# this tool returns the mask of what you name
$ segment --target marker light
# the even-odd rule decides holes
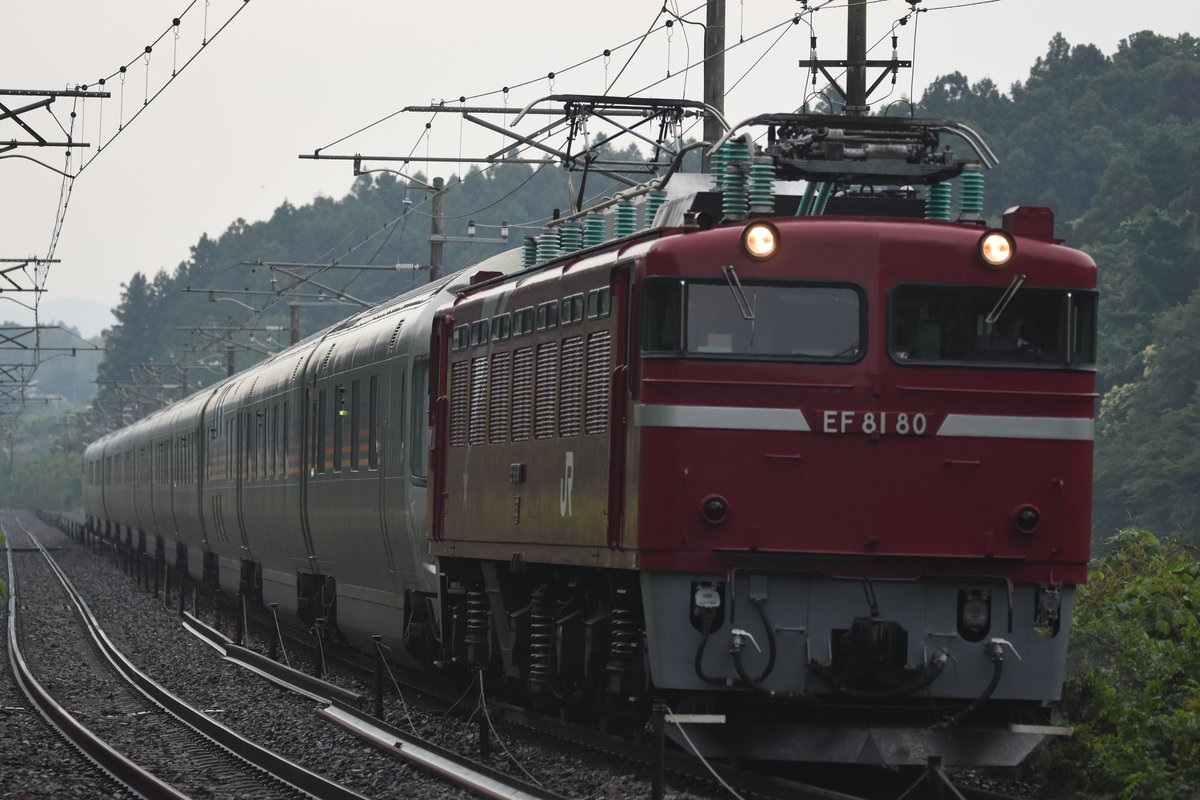
[[[1035,507],[1031,505],[1025,505],[1016,509],[1013,514],[1013,522],[1019,531],[1026,534],[1031,534],[1037,532],[1041,521],[1041,516],[1039,510]]]
[[[777,251],[780,239],[779,231],[774,225],[764,222],[757,222],[746,227],[742,234],[742,245],[745,252],[748,256],[756,260],[766,260],[772,257]]]
[[[980,238],[978,246],[979,254],[987,266],[998,268],[1007,264],[1012,258],[1015,253],[1015,241],[1011,235],[1005,231],[999,230],[989,230]]]
[[[705,522],[711,525],[718,525],[726,520],[728,513],[728,505],[726,499],[718,495],[709,495],[701,501],[700,513]]]

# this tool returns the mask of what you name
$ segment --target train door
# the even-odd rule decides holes
[[[400,371],[393,377],[393,370],[385,369],[383,375],[370,377],[370,409],[379,409],[381,419],[371,421],[370,428],[375,447],[373,468],[378,470],[375,483],[377,488],[380,525],[389,571],[395,574],[396,554],[392,542],[394,536],[399,535],[403,531],[402,497],[404,493],[395,478],[403,479],[403,470],[397,470],[393,464],[395,458],[391,450],[403,451],[406,443],[404,427],[403,407],[404,372]],[[387,443],[384,449],[383,458],[379,458],[378,445],[381,438]],[[401,356],[401,364],[405,359]]]
[[[413,588],[419,580],[417,571],[423,561],[428,559],[425,520],[423,470],[412,468],[425,420],[418,420],[414,405],[420,374],[427,374],[428,360],[423,358],[411,362],[406,353],[390,362],[382,389],[380,431],[383,445],[379,460],[380,515],[389,556],[394,562],[391,567],[406,588]],[[410,363],[414,374],[408,375]]]
[[[631,335],[631,264],[617,266],[611,277],[611,314],[613,318],[613,368],[611,374],[608,434],[609,455],[608,484],[608,546],[614,549],[622,547],[624,543],[626,488],[627,441],[631,409],[629,393],[630,351],[638,346],[636,337]],[[589,304],[589,315],[597,310]]]
[[[301,529],[311,570],[316,571],[316,555],[312,537],[312,527],[309,511],[309,497],[311,481],[315,469],[316,449],[315,421],[317,417],[316,393],[307,376],[308,368],[306,363],[304,370],[304,385],[303,404],[298,410],[298,417],[301,422],[300,450],[301,454],[299,482],[300,490]]]
[[[257,478],[259,472],[258,461],[262,454],[259,445],[259,430],[260,420],[256,426],[256,411],[248,411],[238,415],[242,421],[243,430],[240,440],[244,447],[244,457],[239,459],[240,467],[237,471],[237,481],[234,490],[236,509],[236,517],[240,543],[245,557],[252,559],[243,511],[244,487],[245,482],[253,477]],[[261,415],[257,419],[261,420]]]

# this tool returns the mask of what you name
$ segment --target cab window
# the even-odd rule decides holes
[[[1012,287],[919,285],[898,287],[892,292],[889,320],[889,348],[892,359],[900,364],[961,364],[978,366],[1061,367],[1093,368],[1095,363],[1097,294],[1093,291]]]
[[[665,279],[646,282],[643,298],[643,351],[648,355],[661,354],[682,357],[854,362],[863,356],[865,337],[865,303],[859,289],[855,286],[743,282],[738,288],[726,282]]]

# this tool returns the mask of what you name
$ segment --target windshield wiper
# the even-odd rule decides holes
[[[722,269],[728,284],[730,287],[743,319],[749,321],[754,321],[755,318],[754,309],[748,301],[745,295],[739,278],[733,265],[725,265]]]
[[[996,323],[1026,279],[1025,274],[1019,274],[1014,277],[997,302],[985,318],[985,323],[992,325]]]

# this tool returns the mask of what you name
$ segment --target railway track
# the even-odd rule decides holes
[[[508,800],[563,800],[564,796],[506,775],[417,736],[402,731],[394,736],[384,728],[376,728],[376,737],[364,739],[372,748],[360,745],[348,770],[358,773],[374,770],[378,773],[398,775],[401,780],[374,796],[415,798],[420,797],[453,798],[469,794]],[[310,727],[320,726],[332,731],[353,731],[340,734],[345,738],[363,733],[362,718],[357,718],[352,706],[363,702],[360,694],[312,678],[304,673],[293,672],[287,684],[305,698],[315,699],[323,705],[331,696],[346,701],[342,711],[330,714],[337,724],[328,724],[315,715],[309,702]],[[203,633],[206,641],[232,660],[260,675],[271,674],[261,666],[269,660],[243,648],[237,648],[213,629],[190,614],[184,614],[181,621],[175,616],[174,628]],[[111,565],[123,559],[91,558],[91,563],[99,565],[111,575]],[[222,791],[222,796],[261,796],[247,791]],[[148,600],[144,594],[136,592],[123,602],[134,606],[138,599]],[[397,768],[397,762],[413,764],[415,769]],[[262,685],[256,676],[249,676],[248,684]],[[218,670],[222,661],[213,660],[211,669]],[[297,730],[296,738],[303,738],[308,733]],[[70,549],[81,555],[80,549],[71,545]],[[117,585],[126,584],[124,579],[117,578]],[[234,673],[245,681],[245,673]],[[378,756],[376,749],[387,754]]]
[[[706,763],[685,752],[666,752],[663,759],[664,774],[679,791],[694,791],[718,797],[752,797],[767,800],[918,800],[925,798],[972,800],[1016,800],[1012,796],[962,784],[936,762],[923,772],[910,769],[901,771],[863,766],[855,769],[854,780],[848,782],[826,774],[805,780],[761,773],[757,768],[742,769]],[[372,660],[352,651],[330,648],[319,654],[313,640],[292,629],[280,628],[267,616],[247,613],[248,623],[285,640],[298,663],[310,664],[320,657],[338,675],[327,682],[311,678],[306,671],[294,669],[233,643],[227,636],[189,614],[186,626],[230,658],[295,692],[320,697],[330,706],[321,714],[385,751],[391,738],[399,745],[411,738],[403,730],[355,709],[362,699],[337,684],[349,682],[364,683],[374,668]],[[639,743],[505,702],[487,701],[493,717],[522,730],[528,738],[545,740],[555,745],[584,749],[619,763],[632,772],[650,777],[655,769],[654,745]],[[388,670],[396,691],[412,692],[444,710],[461,700],[461,687],[449,687],[445,681],[421,673]],[[486,785],[488,770],[484,769],[481,783]],[[221,618],[228,619],[232,612],[227,608]],[[854,789],[826,788],[850,786]],[[483,718],[479,716],[481,736]]]
[[[469,735],[476,729],[464,722],[465,731],[440,738],[457,740],[455,746],[447,749],[410,733],[403,704],[388,690],[389,724],[355,709],[369,693],[371,661],[326,650],[324,657],[329,664],[339,663],[339,675],[328,683],[312,679],[313,661],[319,657],[310,638],[289,636],[285,648],[298,670],[293,670],[247,648],[240,648],[212,627],[186,614],[186,627],[231,660],[309,698],[320,698],[327,718],[392,758],[412,756],[428,745],[440,757],[450,750],[446,773],[479,775],[459,784],[479,796],[509,798],[562,796],[521,779],[506,787],[511,777],[463,755],[475,749],[478,739]],[[757,797],[762,798],[812,798],[822,800],[920,800],[924,798],[963,798],[973,800],[1008,800],[1008,796],[959,785],[936,767],[923,776],[886,771],[856,770],[873,773],[851,791],[839,791],[796,780],[723,767],[716,768],[728,789],[716,780],[701,762],[684,753],[668,753],[665,763],[669,786],[667,796]],[[501,703],[489,703],[493,720],[509,722],[510,740],[523,740],[526,760],[530,750],[571,749],[577,756],[584,751],[609,764],[607,768],[621,780],[606,787],[599,781],[602,797],[650,797],[650,784],[631,776],[648,776],[653,769],[653,748],[528,712],[524,709]],[[421,675],[395,673],[396,688],[424,696],[427,704],[437,706],[436,717],[446,710],[458,692]],[[222,629],[230,630],[231,609],[227,608],[219,615]],[[534,757],[531,764],[541,777],[546,764]],[[214,601],[210,598],[200,605],[217,617]],[[435,764],[421,764],[419,757],[412,759],[424,770],[437,771]],[[594,794],[593,790],[565,792],[576,797]],[[487,786],[491,780],[501,781],[500,789]],[[431,726],[417,722],[424,734]]]
[[[335,800],[362,800],[362,795],[299,766],[231,730],[163,688],[139,670],[112,644],[75,588],[36,536],[12,513],[0,517],[9,536],[8,556],[9,578],[13,588],[8,641],[16,680],[39,711],[98,767],[138,795],[159,799],[218,795],[254,798],[314,797]]]

